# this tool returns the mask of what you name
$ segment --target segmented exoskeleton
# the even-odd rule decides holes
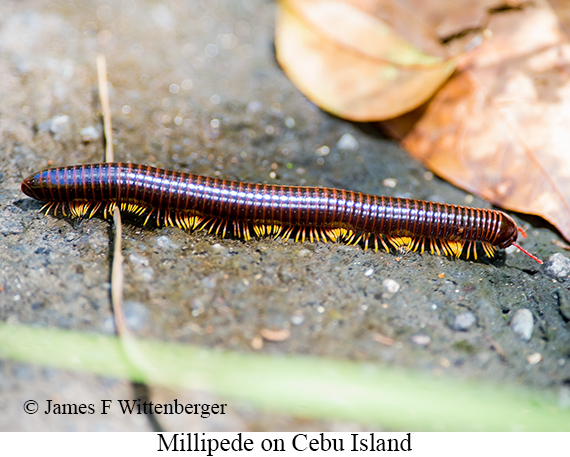
[[[500,211],[444,204],[418,200],[377,196],[340,189],[259,184],[224,180],[129,163],[101,163],[48,169],[34,174],[22,181],[22,191],[30,197],[47,202],[43,209],[47,213],[67,210],[75,217],[92,216],[101,209],[105,216],[117,206],[126,211],[146,216],[145,224],[154,213],[158,223],[189,229],[203,229],[224,235],[230,231],[248,240],[252,234],[280,236],[285,239],[334,241],[341,240],[350,244],[361,243],[366,247],[391,249],[429,251],[435,254],[477,256],[477,242],[481,245],[487,256],[492,257],[497,249],[515,246],[537,261],[542,262],[516,243],[519,231],[524,234],[511,217]]]

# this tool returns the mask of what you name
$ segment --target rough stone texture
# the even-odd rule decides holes
[[[556,279],[561,281],[565,281],[570,275],[570,259],[562,254],[558,253],[554,253],[549,259],[545,267],[546,274]]]
[[[221,0],[217,2],[149,1],[3,1],[0,5],[0,96],[3,105],[0,121],[0,317],[3,321],[110,334],[114,332],[109,296],[111,224],[97,217],[83,222],[38,214],[41,204],[23,196],[19,187],[23,177],[45,167],[102,161],[95,62],[97,51],[107,55],[116,159],[144,163],[213,176],[269,183],[325,186],[462,204],[467,194],[438,179],[377,132],[374,126],[351,124],[320,111],[291,85],[276,63],[272,45],[274,2]],[[414,253],[398,255],[329,243],[303,244],[270,239],[223,239],[204,233],[189,234],[177,228],[142,227],[128,222],[124,226],[125,302],[137,336],[247,352],[258,350],[276,354],[309,354],[414,368],[439,375],[555,389],[569,381],[570,332],[567,318],[560,312],[567,289],[559,290],[538,264],[519,252],[498,255],[495,260],[475,262]],[[21,411],[23,400],[55,397],[67,402],[106,398],[132,398],[134,387],[127,382],[4,361],[0,366],[0,403],[5,414],[0,427],[5,430],[150,430],[150,422],[86,417],[30,418]],[[234,409],[225,422],[161,424],[176,429],[230,430],[359,429],[355,425],[311,421],[263,413],[246,406]],[[524,246],[544,259],[561,250],[550,242],[557,236],[545,228],[534,228],[518,218],[529,234]],[[508,326],[511,309],[528,308],[537,318],[534,339],[523,344]],[[445,324],[467,308],[478,324],[461,333]],[[259,346],[261,330],[267,328],[291,330],[286,341]],[[397,294],[382,292],[385,278],[401,285]],[[373,339],[377,333],[399,342],[387,348]],[[152,388],[148,395],[164,398],[199,394],[181,392],[156,394]],[[540,362],[528,368],[527,355],[542,354]],[[489,207],[487,202],[475,199],[473,205]]]

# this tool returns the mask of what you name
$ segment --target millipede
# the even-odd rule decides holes
[[[153,214],[158,225],[175,226],[189,230],[203,230],[223,236],[230,233],[248,240],[253,236],[266,235],[299,241],[340,241],[350,244],[362,244],[364,248],[422,252],[456,257],[477,258],[477,246],[481,246],[485,255],[492,258],[497,250],[514,246],[538,262],[543,262],[516,243],[519,234],[526,235],[510,216],[500,211],[403,198],[386,197],[333,188],[259,184],[214,178],[130,163],[98,163],[46,169],[30,176],[22,182],[21,189],[28,196],[47,203],[41,209],[47,214],[60,212],[79,218],[92,217],[101,210],[105,218],[116,207],[144,218],[145,225]]]

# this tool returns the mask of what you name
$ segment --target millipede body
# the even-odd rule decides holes
[[[492,257],[496,250],[513,245],[537,261],[543,263],[516,243],[519,232],[524,233],[509,215],[499,211],[409,199],[385,197],[332,188],[268,185],[218,179],[129,163],[102,163],[52,168],[33,174],[23,181],[21,188],[26,195],[45,202],[45,213],[69,210],[73,217],[91,217],[100,210],[106,215],[116,207],[146,217],[145,223],[155,214],[157,223],[195,230],[205,229],[223,236],[230,232],[247,240],[254,234],[279,236],[285,239],[335,241],[340,240],[350,244],[362,243],[365,249],[369,247],[391,249],[429,251],[436,254],[477,257],[477,244],[481,245],[487,256]]]

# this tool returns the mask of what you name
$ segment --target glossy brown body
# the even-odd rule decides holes
[[[328,188],[256,184],[218,179],[129,163],[102,163],[48,169],[28,177],[22,184],[22,191],[30,197],[47,202],[79,203],[84,202],[109,202],[133,204],[149,208],[187,212],[206,217],[264,225],[334,228],[341,228],[357,232],[365,232],[394,237],[408,237],[452,241],[481,241],[502,249],[514,243],[517,237],[517,226],[511,217],[499,211],[444,204],[418,200],[377,196],[344,190]]]

